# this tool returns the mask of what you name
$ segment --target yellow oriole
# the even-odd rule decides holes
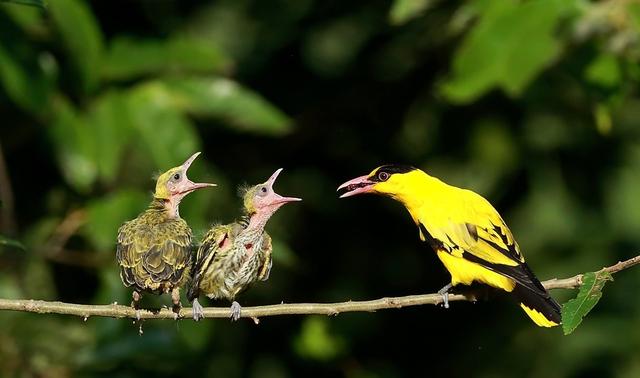
[[[511,232],[499,214],[487,200],[475,192],[449,185],[415,167],[399,165],[385,165],[375,169],[368,175],[355,178],[341,185],[337,191],[344,191],[340,198],[366,193],[373,193],[388,196],[404,204],[418,227],[421,240],[428,242],[451,275],[451,283],[438,292],[443,295],[445,307],[448,307],[447,290],[458,284],[470,285],[473,281],[483,283],[513,293],[526,313],[538,326],[551,327],[561,323],[560,306],[549,294],[527,265]]]

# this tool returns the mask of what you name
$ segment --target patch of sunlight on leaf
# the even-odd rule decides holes
[[[80,0],[55,0],[50,2],[48,7],[53,21],[72,62],[78,71],[81,88],[85,93],[93,90],[97,87],[100,76],[99,72],[103,56],[103,37],[96,19],[87,3]]]
[[[582,282],[583,281],[578,294],[576,298],[569,301],[562,306],[562,321],[563,331],[565,335],[569,335],[579,326],[583,319],[596,305],[602,296],[602,290],[607,281],[613,281],[611,274],[607,272],[591,272],[583,274]]]
[[[202,117],[211,117],[223,119],[226,125],[232,128],[258,134],[279,136],[291,132],[291,119],[257,93],[232,80],[224,78],[192,78],[190,79],[168,80],[163,83],[164,87],[172,102],[178,109]]]
[[[457,103],[470,103],[494,87],[502,88],[512,97],[518,96],[538,73],[551,63],[560,51],[560,43],[554,36],[556,26],[560,20],[574,9],[576,1],[537,0],[524,2],[499,1],[491,2],[483,11],[478,22],[467,35],[455,54],[451,75],[441,88],[444,95],[451,101]]]
[[[135,88],[127,95],[128,111],[131,116],[131,121],[140,142],[139,146],[144,148],[152,158],[157,168],[163,171],[181,164],[196,151],[200,151],[200,141],[194,126],[189,119],[176,108],[172,95],[162,83],[156,82],[149,82]]]
[[[136,217],[145,207],[150,199],[145,193],[135,190],[129,190],[125,189],[110,194],[105,197],[96,199],[87,204],[88,222],[84,229],[84,233],[99,251],[110,251],[115,250],[115,246],[118,228],[125,222]]]
[[[615,55],[607,53],[601,53],[595,57],[591,63],[585,68],[584,74],[584,78],[589,82],[596,85],[607,88],[613,87],[619,85],[622,79],[622,75],[618,61]]]
[[[316,316],[308,316],[302,323],[302,327],[300,333],[294,340],[294,348],[297,354],[305,358],[321,361],[328,361],[339,356],[345,352],[345,341],[340,337],[332,334],[329,328],[328,318]]]
[[[394,0],[389,15],[391,23],[395,25],[400,25],[405,23],[424,14],[437,0]]]
[[[61,173],[67,182],[78,191],[84,193],[88,192],[97,178],[98,170],[96,159],[96,141],[92,128],[77,112],[71,103],[64,98],[58,97],[54,103],[54,118],[52,124],[47,129],[56,149],[56,155]]]
[[[204,39],[189,37],[175,37],[165,40],[134,39],[129,37],[117,37],[112,41],[102,69],[102,76],[108,80],[129,80],[142,76],[156,75],[164,72],[175,73],[222,73],[228,71],[231,65],[230,61],[215,43]]]

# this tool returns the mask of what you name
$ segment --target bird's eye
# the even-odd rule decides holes
[[[173,175],[173,180],[176,181],[180,180],[181,175],[178,173],[177,173]]]
[[[378,179],[381,181],[385,181],[389,179],[389,175],[388,173],[383,171],[378,173]]]
[[[265,196],[267,194],[268,190],[265,186],[263,186],[259,188],[258,193],[261,196]]]

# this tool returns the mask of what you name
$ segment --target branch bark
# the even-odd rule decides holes
[[[438,294],[424,294],[396,297],[388,297],[366,301],[350,301],[335,303],[308,303],[282,304],[248,307],[242,308],[242,318],[252,318],[257,322],[258,318],[267,316],[315,314],[324,315],[335,315],[346,312],[373,312],[380,310],[430,304],[435,305],[442,303],[442,297]],[[0,299],[0,310],[8,310],[46,314],[62,314],[79,316],[85,319],[95,316],[136,319],[136,312],[132,307],[115,304],[103,305],[88,305],[36,300],[16,300]],[[582,284],[582,273],[568,278],[547,280],[542,283],[548,289],[576,289]],[[170,309],[164,308],[157,310],[141,310],[140,319],[174,319],[175,315]],[[640,255],[630,259],[602,269],[612,274],[631,267],[640,263]],[[230,314],[229,307],[211,307],[204,309],[204,318],[228,318]],[[473,297],[460,294],[451,294],[448,301],[474,301]],[[182,308],[179,318],[192,318],[192,308]]]

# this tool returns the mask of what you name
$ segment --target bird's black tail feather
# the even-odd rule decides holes
[[[533,274],[529,277],[533,282],[535,289],[529,285],[523,285],[517,282],[515,287],[512,292],[520,303],[520,305],[526,313],[538,326],[545,327],[552,327],[561,324],[561,307],[550,295]]]

